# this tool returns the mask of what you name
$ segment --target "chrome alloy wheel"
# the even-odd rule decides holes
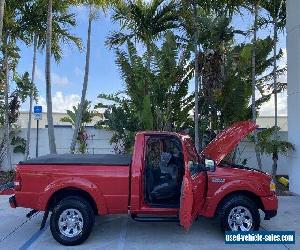
[[[83,228],[83,219],[82,215],[80,211],[76,209],[65,209],[61,214],[58,221],[58,225],[60,233],[67,237],[72,238],[78,235],[82,232]]]
[[[241,206],[237,206],[237,207],[232,208],[229,214],[228,219],[228,224],[231,230],[234,231],[250,231],[252,227],[253,221],[252,215],[250,211],[245,207]]]

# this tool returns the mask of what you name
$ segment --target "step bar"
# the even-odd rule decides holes
[[[177,216],[175,217],[170,217],[164,216],[166,217],[162,216],[162,217],[157,216],[159,217],[149,216],[143,216],[131,215],[131,218],[136,221],[141,222],[178,222],[180,221],[178,217]]]

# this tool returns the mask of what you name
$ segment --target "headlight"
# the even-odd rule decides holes
[[[270,191],[272,192],[276,192],[276,185],[274,181],[272,179],[270,182]]]

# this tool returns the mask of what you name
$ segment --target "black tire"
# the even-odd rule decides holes
[[[51,232],[53,236],[56,241],[63,245],[69,246],[73,246],[78,245],[85,241],[89,236],[91,232],[92,228],[94,224],[94,220],[95,216],[92,208],[88,201],[80,197],[72,196],[71,197],[67,197],[59,202],[54,208],[50,220],[50,226]],[[73,209],[78,210],[81,216],[80,220],[83,224],[81,232],[77,235],[73,237],[69,237],[65,235],[60,231],[59,226],[59,219],[62,214],[69,209]]]
[[[234,195],[225,199],[222,203],[219,209],[218,214],[220,218],[221,226],[222,231],[233,231],[230,226],[228,222],[228,218],[230,214],[230,212],[236,208],[237,207],[243,207],[247,209],[250,213],[252,217],[252,225],[249,231],[255,231],[259,230],[260,224],[260,216],[258,208],[255,202],[251,199],[246,196],[240,195]],[[241,229],[239,226],[238,228],[239,232]]]

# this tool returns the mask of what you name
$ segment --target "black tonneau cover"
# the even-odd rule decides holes
[[[131,155],[123,155],[103,154],[59,154],[55,155],[46,155],[20,162],[19,164],[24,165],[95,165],[116,166],[129,166],[131,163]]]

